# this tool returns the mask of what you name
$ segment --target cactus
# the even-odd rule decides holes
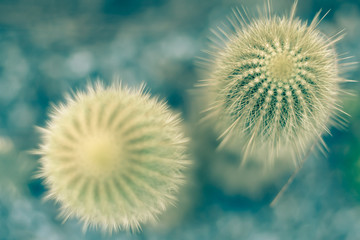
[[[230,19],[235,30],[233,34],[229,33],[222,29],[216,34],[220,39],[224,38],[221,46],[216,46],[210,53],[209,66],[210,76],[203,85],[208,93],[209,106],[207,110],[207,117],[216,119],[222,146],[231,139],[240,139],[244,147],[244,158],[255,151],[268,150],[267,163],[271,163],[280,151],[289,150],[295,163],[299,163],[309,149],[314,145],[325,147],[322,136],[332,126],[342,124],[341,116],[343,112],[339,103],[340,85],[345,80],[339,76],[339,65],[337,55],[334,49],[334,44],[343,36],[339,35],[329,39],[315,28],[319,23],[320,11],[309,25],[294,17],[296,6],[295,2],[289,16],[278,17],[270,15],[270,5],[265,11],[264,16],[247,22],[240,10],[234,11],[238,24]]]
[[[89,86],[86,92],[78,92],[74,97],[68,96],[66,104],[62,104],[54,108],[46,128],[41,129],[43,137],[43,142],[39,151],[42,156],[39,177],[44,178],[48,191],[46,198],[54,199],[61,204],[61,215],[65,220],[72,216],[80,218],[84,223],[84,230],[90,226],[110,232],[126,229],[137,230],[141,223],[155,220],[158,214],[164,210],[167,205],[174,202],[177,189],[183,181],[183,170],[188,162],[184,156],[186,140],[181,130],[179,116],[171,113],[165,103],[152,98],[141,89],[137,91],[126,89],[117,84],[107,88],[98,82],[95,86]]]

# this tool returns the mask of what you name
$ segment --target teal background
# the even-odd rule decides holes
[[[0,240],[131,239],[241,239],[263,240],[290,239],[360,239],[360,83],[349,83],[343,86],[355,95],[342,97],[345,111],[351,115],[346,129],[331,129],[332,135],[323,137],[329,148],[327,156],[311,153],[291,185],[273,208],[269,205],[293,171],[289,166],[277,166],[273,169],[267,170],[258,165],[250,166],[243,170],[237,170],[239,165],[239,153],[233,149],[216,150],[218,143],[212,126],[198,123],[201,101],[193,86],[200,80],[206,78],[206,71],[197,63],[199,57],[209,57],[201,51],[208,48],[212,34],[210,30],[227,23],[226,17],[232,15],[232,8],[244,6],[252,16],[257,17],[257,6],[263,7],[264,1],[228,0],[127,0],[123,1],[107,0],[0,0]],[[118,76],[124,84],[135,87],[144,82],[151,94],[167,101],[173,110],[182,114],[187,135],[191,138],[189,153],[193,163],[187,174],[188,183],[180,190],[177,207],[170,207],[160,218],[158,224],[145,224],[139,233],[122,232],[110,235],[91,229],[85,233],[76,218],[63,223],[57,216],[59,205],[52,201],[44,202],[42,198],[46,190],[40,180],[33,178],[39,166],[38,157],[30,154],[29,150],[37,149],[41,138],[35,127],[45,125],[51,105],[64,101],[64,94],[80,89],[99,78],[109,85]],[[355,56],[346,62],[359,61],[360,51],[360,2],[356,0],[300,0],[296,16],[309,23],[320,8],[324,13],[331,10],[317,28],[330,37],[344,28],[346,36],[335,46],[341,57]],[[273,0],[273,14],[289,14],[292,0]],[[359,80],[360,68],[356,65],[344,68],[343,78]]]

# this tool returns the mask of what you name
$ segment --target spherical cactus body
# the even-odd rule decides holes
[[[43,137],[43,142],[39,151],[42,156],[40,177],[44,178],[48,189],[48,198],[53,198],[61,204],[62,216],[66,219],[71,216],[79,217],[84,223],[84,227],[92,226],[110,232],[128,228],[135,230],[140,227],[140,223],[155,220],[157,215],[163,211],[169,203],[173,203],[178,186],[183,182],[183,170],[188,162],[184,156],[186,142],[181,129],[179,116],[172,114],[165,103],[152,98],[141,90],[137,91],[126,89],[117,84],[107,88],[99,83],[94,86],[89,86],[87,92],[77,92],[74,97],[68,97],[67,102],[54,108],[52,115],[47,127],[42,129]]]
[[[339,104],[340,83],[344,81],[339,75],[339,64],[333,44],[342,37],[329,39],[315,28],[319,22],[319,13],[309,25],[294,17],[296,2],[289,17],[274,17],[267,13],[261,18],[252,20],[248,23],[240,19],[244,15],[239,11],[234,14],[242,24],[236,24],[232,21],[235,29],[234,33],[221,32],[226,38],[222,46],[218,46],[211,52],[210,67],[210,77],[206,80],[204,85],[208,93],[209,108],[207,110],[209,116],[216,120],[223,144],[232,139],[240,139],[244,147],[245,158],[250,153],[264,149],[268,149],[268,161],[273,161],[280,151],[289,150],[296,162],[300,162],[305,153],[314,145],[322,145],[322,136],[332,125],[336,125],[339,120],[338,116],[341,111]]]

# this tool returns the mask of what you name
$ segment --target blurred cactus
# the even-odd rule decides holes
[[[342,124],[340,113],[343,112],[339,103],[340,85],[345,80],[339,76],[339,65],[337,55],[334,49],[334,43],[341,39],[341,35],[328,38],[316,29],[319,22],[320,11],[309,25],[294,17],[296,6],[296,1],[293,6],[289,17],[270,16],[270,5],[265,11],[264,16],[247,22],[240,10],[235,11],[236,19],[240,24],[230,20],[236,31],[232,34],[221,29],[216,35],[222,39],[223,46],[215,46],[214,50],[210,52],[211,56],[209,60],[210,78],[203,83],[207,91],[210,105],[207,110],[209,118],[215,119],[223,144],[233,138],[241,139],[244,146],[244,160],[250,152],[267,150],[270,163],[278,156],[279,151],[288,150],[296,162],[300,162],[304,155],[313,144],[325,147],[322,136],[332,126]]]
[[[89,86],[87,92],[79,92],[73,97],[67,97],[67,103],[54,108],[47,128],[42,129],[43,139],[39,152],[42,156],[40,177],[45,178],[45,182],[49,190],[47,197],[60,202],[62,215],[66,219],[71,216],[76,216],[84,222],[84,229],[91,226],[110,232],[129,228],[133,230],[140,228],[140,223],[155,220],[157,215],[163,211],[167,205],[175,200],[174,194],[183,180],[182,170],[188,162],[184,159],[185,144],[186,142],[179,124],[180,120],[178,116],[171,113],[164,102],[160,102],[146,94],[142,90],[134,91],[122,87],[118,84],[105,89],[99,82],[95,87]]]

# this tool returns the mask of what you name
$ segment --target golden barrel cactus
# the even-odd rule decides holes
[[[268,151],[268,162],[272,162],[280,151],[289,151],[296,163],[300,162],[307,151],[314,145],[325,146],[322,139],[324,133],[329,132],[329,128],[342,122],[339,116],[342,112],[340,104],[341,83],[345,81],[339,74],[340,70],[338,57],[333,45],[343,36],[327,37],[316,28],[320,21],[318,13],[309,25],[295,17],[296,1],[289,16],[271,16],[269,6],[260,18],[247,21],[244,14],[240,11],[235,11],[235,20],[230,20],[235,30],[231,33],[221,29],[215,34],[222,40],[222,44],[217,45],[210,53],[209,66],[209,77],[203,85],[207,92],[209,105],[207,111],[209,118],[215,119],[223,144],[232,139],[240,139],[244,152],[245,159],[248,154],[258,151]]]
[[[95,86],[89,86],[86,92],[77,92],[74,97],[68,97],[66,102],[54,108],[46,128],[41,129],[43,141],[39,151],[41,155],[41,170],[39,177],[45,178],[45,183],[48,188],[47,198],[55,199],[61,206],[61,215],[66,219],[71,216],[79,217],[84,223],[84,229],[90,226],[110,232],[128,228],[135,230],[139,228],[141,223],[155,220],[157,215],[163,211],[167,205],[175,200],[175,194],[179,186],[183,181],[183,170],[188,162],[185,158],[186,139],[183,135],[179,117],[171,112],[165,103],[152,98],[141,89],[136,91],[121,87],[119,83],[106,88],[98,82]]]

